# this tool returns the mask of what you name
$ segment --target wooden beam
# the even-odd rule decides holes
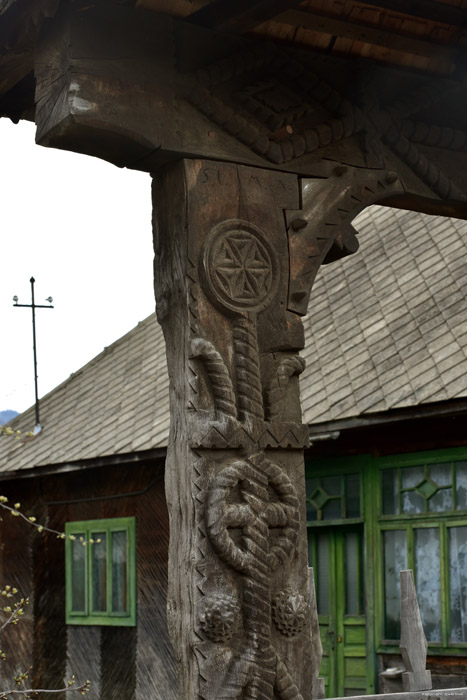
[[[210,4],[199,10],[186,18],[187,21],[215,30],[236,33],[243,33],[287,10],[298,5],[302,0],[215,0]]]
[[[429,57],[435,56],[454,62],[454,50],[449,47],[424,40],[407,36],[359,23],[355,23],[311,12],[291,9],[286,11],[275,18],[277,22],[297,27],[301,27],[328,34],[337,37],[345,37],[353,40],[384,47],[406,53]]]
[[[447,4],[441,4],[432,0],[364,0],[365,4],[402,13],[404,16],[412,16],[459,27],[467,27],[467,10]]]

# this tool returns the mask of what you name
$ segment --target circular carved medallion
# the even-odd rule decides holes
[[[278,593],[272,601],[272,613],[273,619],[277,627],[285,636],[290,637],[297,635],[302,631],[306,623],[309,611],[309,605],[305,598],[302,594],[287,589]]]
[[[222,306],[238,312],[258,312],[268,305],[276,291],[279,275],[278,263],[276,254],[262,232],[255,226],[248,222],[240,220],[227,220],[218,225],[211,231],[204,250],[203,259],[204,277],[211,297]]]
[[[199,614],[199,624],[202,631],[207,638],[215,642],[226,642],[233,636],[239,624],[240,618],[240,607],[238,601],[231,597],[221,593],[209,596],[203,600]]]

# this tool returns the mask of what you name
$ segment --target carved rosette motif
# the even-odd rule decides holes
[[[199,613],[199,626],[203,634],[210,640],[214,642],[226,642],[230,640],[234,634],[240,622],[240,607],[238,601],[231,596],[220,593],[206,597],[202,602]]]
[[[289,589],[278,593],[274,598],[272,605],[272,611],[274,623],[281,633],[288,637],[292,637],[301,633],[306,623],[309,612],[309,605],[305,597],[298,592],[293,592]]]
[[[222,222],[212,230],[205,245],[203,257],[203,270],[209,294],[214,301],[223,308],[239,313],[258,312],[269,304],[274,293],[277,288],[278,278],[277,272],[278,266],[276,254],[259,228],[246,221],[238,220],[228,220]]]

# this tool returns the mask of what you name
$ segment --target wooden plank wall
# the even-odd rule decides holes
[[[137,565],[138,627],[112,627],[74,626],[65,624],[64,542],[52,535],[39,534],[19,519],[8,515],[3,518],[0,553],[0,586],[10,583],[32,598],[30,613],[17,627],[12,628],[11,641],[1,641],[11,661],[0,666],[0,677],[2,684],[9,676],[34,664],[34,680],[37,687],[59,688],[73,673],[82,682],[88,678],[92,682],[88,700],[144,700],[149,697],[155,700],[175,700],[177,696],[174,655],[167,632],[166,611],[168,533],[168,518],[164,495],[163,464],[108,468],[34,480],[10,482],[7,488],[0,488],[12,501],[21,500],[23,512],[37,516],[37,521],[62,532],[66,521],[135,516],[137,525]]]

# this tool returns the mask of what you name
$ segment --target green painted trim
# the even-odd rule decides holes
[[[364,574],[365,590],[364,588],[366,623],[366,638],[367,670],[366,674],[367,694],[376,693],[377,665],[377,659],[375,649],[375,641],[377,613],[375,592],[376,580],[376,573],[375,558],[379,553],[377,542],[378,533],[376,525],[376,515],[378,504],[377,497],[379,493],[378,485],[379,481],[377,471],[371,468],[372,459],[369,455],[362,458],[362,477],[361,481],[362,491],[361,503],[365,520],[364,531]]]
[[[70,522],[65,525],[66,538],[65,545],[66,599],[66,623],[76,625],[136,626],[137,616],[136,563],[136,521],[134,517],[106,519]],[[85,571],[85,597],[87,614],[72,611],[71,607],[72,603],[72,549],[73,543],[68,536],[84,533],[85,539],[89,542],[93,533],[105,533],[107,554],[106,561],[106,612],[92,612],[92,543],[86,544]],[[125,531],[127,535],[127,582],[128,598],[127,603],[128,613],[112,612],[112,533]]]
[[[306,525],[308,528],[312,528],[319,527],[323,528],[335,526],[348,526],[362,524],[364,523],[364,518],[362,517],[360,518],[338,519],[329,520],[313,521],[307,521]]]
[[[404,530],[407,534],[407,566],[414,569],[414,529],[438,527],[440,531],[441,591],[442,643],[428,643],[429,654],[460,656],[465,655],[467,643],[449,644],[450,615],[449,602],[449,527],[467,526],[467,511],[428,512],[417,514],[383,515],[382,500],[382,475],[384,470],[421,464],[425,466],[435,463],[452,462],[453,507],[456,507],[455,471],[454,462],[467,460],[467,447],[446,448],[446,449],[387,455],[380,457],[365,454],[337,458],[306,461],[306,478],[345,475],[351,473],[361,473],[361,518],[307,522],[307,528],[317,533],[320,528],[339,528],[364,524],[364,564],[366,628],[367,640],[367,693],[374,693],[377,674],[377,653],[400,653],[398,642],[384,639],[384,563],[383,532],[389,530]],[[332,677],[330,678],[328,694],[334,694]],[[333,676],[332,659],[329,658],[330,677]],[[398,488],[398,499],[402,498],[401,488]],[[398,479],[402,478],[399,470]]]
[[[428,464],[442,462],[457,461],[467,456],[467,447],[456,447],[454,448],[447,448],[439,450],[435,450],[389,455],[373,458],[373,461],[377,463],[380,468],[388,468],[398,466],[404,466],[417,465],[421,463]]]

